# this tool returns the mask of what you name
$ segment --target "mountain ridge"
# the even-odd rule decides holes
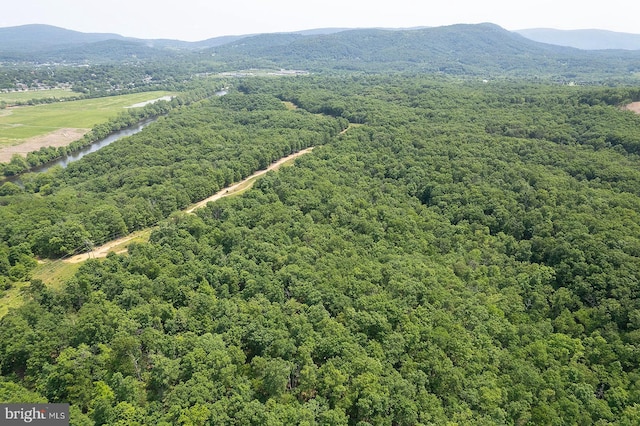
[[[304,69],[312,71],[403,72],[422,72],[458,75],[476,75],[491,78],[499,76],[552,78],[561,81],[600,81],[604,78],[626,78],[640,75],[640,51],[605,50],[590,51],[538,42],[492,23],[460,24],[437,27],[424,27],[400,30],[379,28],[345,29],[333,28],[284,33],[273,33],[220,37],[197,42],[183,42],[175,40],[145,40],[98,33],[87,34],[45,25],[0,28],[0,62],[42,64],[88,64],[151,61],[170,63],[175,60],[197,63],[202,72],[225,71],[254,68],[275,68]],[[37,41],[47,37],[46,43]]]
[[[166,38],[152,39],[129,37],[114,33],[88,33],[46,24],[27,24],[18,26],[6,27],[0,27],[0,52],[15,51],[19,49],[44,50],[53,46],[64,46],[95,43],[101,41],[114,40],[140,43],[150,47],[159,48],[199,49],[213,47],[245,38],[263,34],[247,34],[219,36],[197,41],[187,41]],[[288,33],[309,36],[332,33],[347,30],[347,28],[319,28],[292,32]]]
[[[550,28],[533,28],[513,31],[525,37],[538,42],[562,46],[572,47],[584,50],[640,50],[640,34],[627,33],[596,29],[561,30]]]
[[[507,74],[513,76],[534,75],[555,76],[568,81],[579,75],[594,74],[623,75],[640,71],[640,54],[636,52],[621,52],[616,51],[588,52],[573,48],[540,43],[491,23],[478,24],[459,24],[402,31],[375,29],[350,30],[313,37],[306,37],[290,34],[254,36],[207,50],[217,57],[231,61],[244,59],[243,64],[247,66],[246,58],[251,58],[253,65],[264,64],[274,66],[295,67],[303,63],[309,68],[319,70],[330,65],[331,69],[358,71],[374,71],[392,70],[396,71],[439,72],[450,74],[484,75],[488,77]]]
[[[410,31],[439,28],[454,27],[468,24],[457,24],[434,27],[425,26],[405,28],[365,27],[359,28],[339,27],[315,28],[297,31],[284,32],[243,34],[218,36],[197,41],[186,41],[178,39],[163,38],[155,39],[129,37],[114,33],[83,32],[46,24],[28,24],[19,26],[5,27],[0,27],[0,51],[11,51],[17,48],[33,48],[33,43],[38,43],[40,48],[60,45],[79,44],[84,44],[114,39],[118,40],[142,43],[150,47],[196,49],[210,48],[233,42],[250,37],[274,34],[296,34],[304,36],[313,36],[333,34],[346,31],[378,30],[395,31]],[[640,34],[617,32],[608,30],[594,29],[563,30],[551,28],[530,28],[510,31],[536,42],[586,50],[640,50]],[[467,25],[496,25],[488,23]]]

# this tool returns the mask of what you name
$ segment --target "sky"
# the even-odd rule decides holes
[[[437,26],[465,23],[491,22],[509,30],[533,28],[580,29],[599,29],[640,34],[640,0],[624,0],[588,1],[581,0],[392,0],[187,0],[7,0],[0,10],[0,28],[29,24],[47,24],[83,32],[116,33],[124,36],[149,39],[166,38],[187,41],[198,41],[220,36],[295,31],[318,28],[361,28],[368,27],[407,28],[421,26]]]

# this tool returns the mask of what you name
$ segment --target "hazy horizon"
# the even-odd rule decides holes
[[[47,25],[72,31],[76,31],[88,34],[97,34],[101,33],[106,34],[114,34],[119,36],[128,37],[144,40],[159,39],[164,39],[188,42],[195,42],[204,41],[212,38],[230,36],[239,36],[256,34],[268,34],[259,32],[249,33],[228,34],[210,37],[206,39],[194,40],[186,40],[177,38],[161,37],[159,38],[135,37],[111,31],[81,31],[50,24],[34,23],[4,27],[0,25],[0,28],[14,28],[22,26],[37,25]],[[344,29],[380,28],[394,30],[422,28],[432,27],[434,28],[439,26],[423,26],[419,27],[414,27],[319,27],[288,31],[274,31],[271,33],[300,32],[317,30]],[[514,32],[532,30],[548,30],[571,31],[605,31],[622,34],[640,35],[640,31],[637,33],[633,33],[600,29],[596,28],[587,28],[563,30],[557,28],[543,27],[533,27],[531,28],[521,28],[509,30]],[[456,24],[445,24],[444,26]]]
[[[392,2],[371,2],[362,0],[344,1],[333,0],[315,1],[302,4],[291,0],[277,0],[268,3],[255,0],[238,0],[232,4],[194,0],[184,0],[178,4],[158,5],[148,0],[131,1],[113,0],[109,2],[85,0],[25,0],[10,4],[0,18],[0,27],[11,27],[32,24],[44,24],[87,33],[111,33],[143,39],[172,39],[186,41],[199,41],[220,36],[299,31],[321,28],[396,28],[435,27],[456,24],[493,23],[511,31],[538,28],[545,28],[565,30],[596,29],[635,34],[640,33],[635,17],[640,13],[640,3],[630,4],[625,0],[610,0],[606,8],[593,4],[586,4],[573,0],[561,2],[545,0],[513,2],[501,0],[489,0],[482,2],[467,0],[445,3],[429,1],[399,0]]]

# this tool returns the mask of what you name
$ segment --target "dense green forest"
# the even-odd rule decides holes
[[[640,77],[640,52],[631,50],[583,50],[536,42],[491,23],[391,30],[370,28],[347,30],[330,29],[286,33],[228,36],[191,43],[174,40],[149,40],[129,39],[113,34],[88,34],[42,25],[0,28],[0,90],[40,89],[60,85],[71,88],[84,96],[102,96],[129,91],[161,89],[178,90],[181,85],[205,75],[263,70],[295,69],[321,73],[350,75],[355,72],[376,73],[422,73],[464,76],[474,76],[484,79],[534,79],[566,84],[570,83],[607,85],[630,84],[637,85]]]
[[[65,168],[23,177],[24,188],[7,183],[0,187],[0,271],[5,288],[29,279],[36,257],[58,257],[139,228],[158,223],[148,242],[131,245],[127,253],[88,261],[58,290],[32,279],[24,290],[27,302],[0,319],[0,401],[71,402],[72,424],[303,425],[525,425],[632,425],[640,423],[640,117],[619,107],[640,98],[639,88],[568,87],[537,83],[496,83],[439,76],[355,75],[239,79],[229,94],[179,106],[137,135],[113,144]],[[291,167],[267,174],[242,196],[223,199],[189,215],[179,210],[287,154],[311,146],[317,147]]]
[[[455,25],[408,30],[362,29],[344,31],[310,37],[297,34],[265,34],[247,38],[205,50],[205,54],[213,52],[218,60],[239,67],[268,67],[279,66],[287,68],[301,67],[317,72],[326,71],[385,73],[391,72],[438,73],[449,75],[480,76],[487,78],[532,78],[566,82],[572,81],[608,84],[623,81],[637,82],[640,60],[640,52],[615,50],[587,51],[534,42],[493,24],[486,23],[470,25]]]

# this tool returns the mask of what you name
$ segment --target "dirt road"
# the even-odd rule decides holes
[[[270,171],[277,170],[280,166],[286,162],[296,158],[309,152],[314,148],[312,147],[306,149],[282,158],[279,160],[273,163],[266,169],[256,172],[242,181],[234,184],[199,202],[185,210],[185,212],[190,213],[199,208],[203,207],[208,203],[233,194],[241,190],[248,188],[256,178]]]
[[[233,194],[251,187],[256,178],[279,168],[285,163],[312,151],[314,147],[311,147],[283,158],[273,163],[266,169],[256,172],[240,182],[236,183],[197,203],[184,210],[187,213],[192,213],[197,209],[203,207],[208,203]],[[115,253],[121,253],[126,251],[126,243],[138,236],[139,232],[134,233],[109,242],[97,247],[92,252],[82,253],[66,259],[64,261],[70,263],[76,263],[84,261],[90,258],[101,258],[106,257],[109,252],[116,248]]]
[[[70,263],[77,263],[82,262],[90,258],[101,258],[106,257],[109,252],[116,247],[123,245],[136,237],[134,234],[131,234],[109,242],[95,248],[92,252],[83,253],[64,259],[65,262]],[[116,253],[120,253],[126,251],[126,247],[124,247],[120,250],[115,250]]]

